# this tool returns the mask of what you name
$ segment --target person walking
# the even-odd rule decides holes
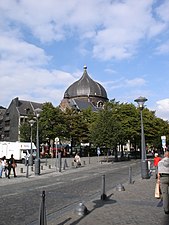
[[[161,183],[160,184],[160,187],[162,192],[163,202],[163,206],[165,214],[169,214],[169,189],[168,191],[169,185],[169,151],[166,151],[164,155],[164,158],[158,162],[158,178],[157,182]]]
[[[5,177],[7,177],[8,166],[6,158],[6,157],[5,155],[2,159],[3,171],[5,173]]]
[[[13,156],[13,154],[11,154],[11,157],[8,162],[8,179],[10,179],[11,168],[12,170],[13,168],[13,171],[14,177],[18,177],[16,175],[15,167],[16,169],[16,164],[15,160]]]
[[[2,174],[3,170],[2,160],[0,158],[0,178],[2,178]]]
[[[155,155],[154,160],[154,164],[153,162],[155,170],[156,178],[157,180],[158,168],[158,164],[161,159],[161,157],[159,157],[158,153],[155,153],[154,157]]]

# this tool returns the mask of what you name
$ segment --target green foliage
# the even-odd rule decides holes
[[[93,112],[90,108],[85,110],[79,111],[72,109],[67,109],[65,113],[62,112],[59,107],[55,107],[50,103],[45,103],[43,106],[43,110],[40,115],[39,122],[39,135],[41,143],[46,141],[46,139],[54,140],[57,136],[61,140],[71,140],[74,147],[75,146],[81,143],[90,143],[96,147],[116,148],[117,144],[126,144],[128,140],[134,145],[140,146],[141,129],[140,118],[140,111],[132,104],[124,103],[120,103],[113,99],[106,103],[103,109],[97,112]],[[169,123],[155,116],[155,112],[148,110],[146,107],[142,112],[143,114],[144,130],[146,142],[149,146],[161,147],[161,136],[166,135],[169,141]],[[33,118],[35,120],[35,124],[33,126],[33,136],[34,142],[36,139],[36,118],[34,115],[30,115],[28,119],[22,124],[20,128],[21,138],[22,141],[30,141],[30,125],[28,121]]]

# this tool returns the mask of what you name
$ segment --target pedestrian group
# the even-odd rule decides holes
[[[0,158],[0,177],[1,179],[4,171],[4,173],[6,178],[10,179],[11,172],[11,168],[13,171],[14,177],[17,177],[15,169],[17,165],[13,156],[13,155],[12,153],[10,159],[7,160],[5,155],[1,160]]]

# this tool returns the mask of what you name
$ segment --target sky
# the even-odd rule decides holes
[[[169,121],[169,0],[75,0],[43,0],[39,1],[31,0],[0,0],[0,101],[0,105],[7,108],[13,99],[18,96],[20,100],[27,100],[41,103],[50,102],[55,106],[59,105],[67,88],[81,77],[83,73],[83,68],[86,64],[89,76],[94,80],[100,83],[106,89],[109,100],[114,99],[122,103],[130,103],[137,104],[133,101],[140,96],[147,97],[146,108],[156,111],[156,116]]]

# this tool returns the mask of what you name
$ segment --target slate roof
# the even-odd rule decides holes
[[[79,80],[75,82],[71,85],[68,88],[65,92],[64,97],[65,98],[72,98],[76,97],[89,96],[87,97],[93,96],[101,98],[103,98],[106,100],[108,99],[106,91],[102,85],[95,81],[91,79],[87,72],[87,68],[88,67],[84,66],[84,71],[82,76]]]
[[[68,102],[70,102],[71,107],[76,109],[80,111],[84,109],[92,108],[90,109],[93,111],[97,111],[100,109],[96,107],[90,102],[85,101],[78,99],[72,99]]]
[[[19,113],[19,114],[24,116],[28,114],[28,110],[31,113],[33,113],[35,109],[39,108],[42,109],[43,104],[41,103],[34,102],[22,100],[19,100],[18,96],[17,98],[13,99],[11,104],[15,104],[16,107]]]

